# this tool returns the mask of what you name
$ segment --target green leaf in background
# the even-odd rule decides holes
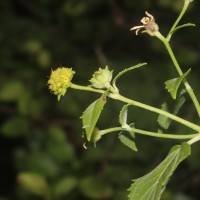
[[[51,157],[52,158],[56,161],[57,165],[59,163],[65,163],[74,159],[75,159],[75,155],[74,150],[72,144],[68,141],[66,131],[61,128],[62,127],[56,126],[50,126],[48,130],[48,138],[46,141],[46,150]]]
[[[32,193],[36,195],[42,196],[47,198],[49,191],[48,185],[44,177],[38,174],[30,172],[23,172],[18,175],[17,179],[19,183],[19,184]]]
[[[140,63],[138,64],[133,66],[123,70],[124,71],[122,71],[116,76],[114,78],[112,82],[113,87],[118,90],[116,86],[116,82],[122,75],[131,70],[133,70],[137,68],[141,67],[147,64],[148,63]]]
[[[157,120],[160,127],[166,130],[168,129],[172,121],[172,120],[165,116],[160,114],[161,115],[159,115]],[[177,114],[182,106],[184,104],[186,100],[184,96],[182,95],[183,93],[182,91],[181,93],[177,100],[176,99],[176,104],[172,113],[172,114],[177,115]],[[169,104],[166,102],[165,102],[161,105],[161,109],[165,111],[170,112],[169,109]]]
[[[14,138],[27,134],[30,130],[30,122],[29,120],[22,117],[14,117],[10,119],[5,122],[2,126],[0,130],[1,130],[1,134],[9,138]]]
[[[87,177],[80,181],[80,185],[79,186],[81,191],[87,199],[107,199],[113,195],[113,191],[110,185],[107,183],[98,179],[95,177]]]
[[[166,88],[171,95],[173,99],[176,99],[178,89],[181,83],[186,77],[190,72],[191,70],[190,68],[188,71],[181,76],[177,78],[171,79],[165,82]]]
[[[165,159],[152,171],[144,176],[140,178],[136,179],[129,189],[130,193],[129,194],[129,200],[160,200],[162,194],[169,180],[169,179],[175,170],[182,161],[190,155],[190,145],[186,143],[182,143],[182,145],[176,145],[172,147],[169,153]]]
[[[23,93],[23,92],[27,92],[25,90],[24,84],[21,81],[17,80],[10,80],[12,81],[7,81],[7,82],[1,85],[0,92],[0,100],[5,101],[17,101]]]
[[[34,151],[36,152],[29,153],[25,160],[24,161],[24,165],[26,165],[26,169],[28,169],[32,172],[34,172],[38,174],[42,174],[44,177],[48,178],[52,178],[58,176],[59,170],[59,163],[54,160],[48,153],[40,151]]]
[[[81,116],[82,120],[83,128],[85,129],[86,133],[86,137],[88,141],[90,141],[92,134],[94,130],[96,124],[99,118],[104,106],[106,102],[106,97],[104,93],[102,96],[91,104],[89,106],[83,113],[82,118]]]
[[[137,151],[137,148],[134,141],[130,139],[124,135],[120,133],[118,137],[123,144],[133,150],[133,151]]]
[[[77,185],[78,184],[78,180],[74,177],[66,177],[62,179],[56,183],[53,190],[56,197],[57,198],[59,198],[70,193]]]

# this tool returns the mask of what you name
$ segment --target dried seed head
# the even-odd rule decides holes
[[[157,31],[158,33],[159,28],[157,24],[156,25],[155,20],[153,16],[154,15],[149,14],[147,11],[145,12],[146,16],[141,19],[141,23],[144,25],[136,26],[132,27],[131,30],[131,31],[134,30],[136,31],[136,35],[138,35],[138,32],[142,29],[144,29],[144,31],[141,31],[143,32],[141,33],[146,32],[152,36],[154,36]]]

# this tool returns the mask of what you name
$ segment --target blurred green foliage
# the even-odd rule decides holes
[[[64,98],[58,103],[56,97],[50,94],[47,88],[47,82],[51,69],[61,66],[72,67],[76,72],[73,82],[87,85],[92,73],[100,67],[105,67],[106,63],[115,73],[140,62],[148,62],[148,66],[137,71],[133,74],[127,74],[120,82],[120,88],[122,93],[137,100],[154,105],[161,105],[167,96],[163,82],[176,76],[170,60],[161,43],[154,38],[144,35],[135,36],[130,30],[132,26],[139,25],[146,9],[154,15],[162,33],[166,34],[181,8],[183,0],[143,0],[137,1],[127,0],[123,1],[117,0],[63,0],[59,1],[41,0],[32,1],[20,0],[0,1],[0,124],[0,199],[4,200],[17,199],[21,200],[34,199],[67,199],[71,200],[82,199],[121,200],[126,199],[126,189],[130,186],[131,180],[145,174],[160,162],[175,141],[163,141],[141,136],[136,137],[137,146],[140,152],[134,153],[120,143],[115,134],[104,137],[98,144],[96,148],[89,146],[87,150],[82,149],[83,142],[80,117],[84,110],[98,95],[69,90]],[[197,28],[189,28],[176,33],[172,41],[172,45],[184,71],[191,67],[192,71],[189,78],[195,90],[199,93],[199,65],[200,61],[199,50],[200,46],[199,35],[199,1],[195,1],[182,21],[196,23]],[[200,148],[196,144],[192,149],[192,154],[175,175],[176,177],[170,183],[168,191],[164,195],[163,200],[180,200],[199,199],[200,171],[200,164],[199,160]],[[132,107],[129,121],[134,122],[138,128],[150,130],[156,128],[156,115]],[[108,128],[117,123],[121,103],[112,101],[104,112],[99,127]],[[197,118],[189,100],[181,115],[190,120],[197,122]],[[174,124],[173,131],[185,131],[185,129]]]

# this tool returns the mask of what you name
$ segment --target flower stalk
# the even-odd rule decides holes
[[[193,0],[184,0],[184,4],[182,9],[178,17],[173,25],[170,30],[166,38],[168,42],[169,40],[170,42],[170,39],[174,30],[177,26],[180,21],[185,13],[189,5],[192,1]]]
[[[139,102],[125,97],[117,93],[108,93],[107,96],[113,99],[115,99],[131,105],[142,108],[143,109],[148,110],[155,113],[163,115],[173,120],[190,128],[196,131],[200,132],[200,126],[199,126],[184,119],[170,113],[155,107]],[[100,90],[96,89],[90,87],[77,85],[72,83],[71,86],[71,88],[81,90],[95,92],[104,94],[105,92],[104,90]]]
[[[185,140],[193,138],[195,138],[199,137],[199,141],[200,139],[200,135],[199,133],[193,134],[188,134],[180,135],[171,133],[169,134],[155,132],[143,130],[135,128],[129,128],[129,130],[124,129],[126,128],[118,127],[113,127],[115,128],[104,129],[106,130],[101,130],[99,131],[101,136],[112,132],[118,132],[125,131],[132,132],[148,136],[160,138],[173,139],[181,140]]]
[[[136,35],[138,35],[138,32],[142,29],[146,29],[141,33],[147,33],[152,36],[154,36],[161,40],[165,46],[174,65],[180,77],[181,75],[182,77],[183,73],[169,43],[171,37],[178,24],[182,18],[186,11],[189,5],[192,1],[193,0],[184,0],[184,4],[182,10],[179,15],[177,19],[170,30],[166,38],[159,32],[159,28],[157,24],[155,22],[153,15],[152,15],[147,12],[144,13],[148,16],[147,17],[143,17],[141,21],[143,25],[139,26],[132,27],[131,30],[131,31],[135,30],[136,31]],[[186,90],[190,97],[194,105],[200,119],[200,104],[193,90],[190,85],[186,79],[184,79],[183,82],[185,86]]]
[[[200,133],[198,133],[197,136],[194,137],[186,143],[189,143],[187,144],[191,145],[199,141],[200,141]]]
[[[106,96],[124,103],[144,109],[164,116],[190,128],[199,133],[194,134],[183,135],[171,134],[164,134],[128,127],[128,129],[125,127],[117,127],[104,130],[95,129],[94,133],[95,139],[94,137],[95,143],[100,139],[102,135],[115,131],[133,131],[133,132],[149,136],[164,138],[175,139],[190,139],[187,144],[192,144],[195,142],[200,140],[200,126],[193,123],[161,109],[139,102],[125,97],[120,94],[118,89],[115,84],[116,81],[124,72],[114,78],[113,84],[111,84],[113,70],[112,72],[109,69],[107,65],[104,69],[100,68],[95,72],[90,80],[91,84],[90,86],[83,86],[72,83],[71,81],[75,72],[70,68],[66,68],[62,67],[52,72],[50,78],[48,82],[49,88],[51,92],[58,96],[58,101],[62,95],[63,97],[69,87],[74,89],[93,92],[103,94]],[[151,36],[154,36],[161,40],[167,50],[176,70],[180,77],[184,75],[180,66],[175,56],[169,43],[171,37],[174,32],[178,29],[182,28],[184,25],[177,27],[178,24],[182,18],[189,5],[192,0],[184,0],[184,4],[181,12],[168,34],[165,38],[159,31],[159,27],[155,21],[154,16],[147,12],[145,12],[146,16],[141,19],[142,25],[132,27],[130,31],[135,31],[137,36],[140,30],[142,33],[147,33]],[[190,97],[195,107],[199,117],[200,117],[200,105],[198,99],[185,77],[183,80],[186,90]],[[130,68],[131,69],[137,68],[134,65],[134,67]],[[95,109],[95,107],[91,107],[90,109]],[[185,26],[191,25],[186,24]]]
[[[180,77],[181,75],[182,77],[183,73],[174,54],[169,43],[168,39],[163,36],[160,32],[157,32],[155,35],[156,37],[162,41],[166,48],[173,63]],[[185,86],[185,88],[189,95],[192,100],[197,112],[199,117],[200,117],[200,105],[198,100],[193,90],[190,85],[186,79],[184,79],[183,82]]]

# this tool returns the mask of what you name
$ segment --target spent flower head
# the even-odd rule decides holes
[[[58,96],[58,100],[60,100],[60,97],[65,95],[67,88],[71,86],[71,81],[75,72],[70,68],[61,67],[57,69],[53,71],[52,70],[50,77],[48,81],[48,86],[52,93]]]
[[[152,36],[153,36],[158,32],[159,28],[157,24],[156,25],[155,20],[153,16],[146,11],[145,14],[148,16],[143,17],[141,20],[141,21],[143,25],[137,26],[132,27],[131,30],[131,31],[136,30],[136,35],[138,35],[138,32],[142,29],[143,29],[145,30],[141,32],[143,33],[145,32],[147,33]]]
[[[91,84],[92,82],[92,87],[99,89],[107,88],[108,85],[109,87],[112,77],[112,72],[114,71],[110,71],[107,65],[105,68],[106,69],[103,69],[99,68],[99,70],[95,72],[90,80]]]

